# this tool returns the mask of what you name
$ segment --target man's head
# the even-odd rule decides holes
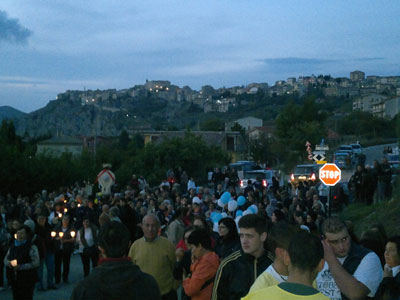
[[[69,215],[64,215],[62,219],[62,224],[64,227],[68,227],[70,219]]]
[[[253,256],[258,257],[264,252],[264,248],[263,244],[266,239],[267,235],[267,224],[265,219],[257,215],[253,214],[248,215],[244,216],[239,220],[239,228],[241,245],[244,252]]]
[[[274,224],[268,233],[267,242],[268,248],[271,252],[275,254],[275,260],[279,260],[283,262],[284,257],[287,253],[288,248],[291,240],[297,231],[294,227],[284,223]]]
[[[157,237],[159,228],[160,228],[160,222],[157,216],[153,214],[148,214],[143,218],[142,223],[142,227],[144,235],[146,241],[152,241]]]
[[[329,243],[337,257],[342,258],[347,256],[350,250],[351,244],[351,238],[345,223],[336,217],[330,217],[325,220],[322,225],[321,230],[325,241]]]
[[[309,233],[304,231],[300,231],[293,236],[289,244],[288,251],[288,255],[286,258],[286,262],[289,266],[289,276],[294,271],[313,273],[314,278],[320,270],[322,270],[324,263],[323,256],[324,258],[324,251],[323,246],[319,238]]]
[[[37,216],[37,221],[38,225],[44,227],[46,223],[47,219],[47,216],[41,214]]]
[[[102,226],[99,235],[99,246],[100,250],[105,257],[117,258],[125,256],[129,247],[130,235],[127,227],[120,222],[113,221]]]

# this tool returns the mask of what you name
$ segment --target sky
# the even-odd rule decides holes
[[[186,85],[198,90],[205,85],[211,85],[216,88],[246,85],[255,82],[266,82],[272,85],[278,80],[285,80],[289,77],[329,74],[335,77],[349,77],[350,71],[363,70],[367,75],[391,76],[400,74],[400,1],[374,0],[328,0],[324,1],[308,0],[155,0],[148,1],[96,0],[77,1],[73,0],[2,0],[0,4],[0,106],[7,105],[25,112],[31,112],[43,107],[58,94],[68,90],[130,88],[137,84],[144,84],[146,80],[170,80],[172,84],[182,87]]]

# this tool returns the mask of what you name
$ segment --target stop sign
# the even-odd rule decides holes
[[[319,177],[320,179],[325,185],[330,186],[335,186],[341,179],[341,172],[340,168],[335,165],[337,164],[333,164],[327,163],[322,166],[319,171]]]

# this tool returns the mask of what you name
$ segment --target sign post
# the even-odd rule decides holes
[[[341,179],[341,172],[340,168],[335,165],[337,164],[327,163],[320,168],[319,173],[319,177],[321,181],[324,185],[329,186],[328,204],[329,206],[329,216],[331,216],[331,187],[336,185]]]

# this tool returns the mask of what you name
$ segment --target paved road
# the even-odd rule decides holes
[[[363,148],[363,152],[366,156],[366,165],[368,165],[372,166],[374,160],[378,160],[380,163],[383,157],[384,157],[383,152],[384,147],[391,146],[393,150],[398,145],[395,143],[393,144],[389,144],[373,146],[367,148]],[[342,170],[342,175],[341,182],[348,182],[352,174],[356,171],[355,166],[351,169]]]
[[[73,289],[78,282],[83,279],[83,270],[81,260],[79,255],[73,255],[71,259],[70,272],[69,281],[71,282],[68,284],[59,284],[57,290],[50,290],[42,292],[35,290],[33,300],[68,300],[70,297]],[[0,292],[0,300],[13,300],[11,288],[4,291]]]
[[[384,156],[383,151],[384,147],[388,147],[389,145],[394,150],[397,145],[396,143],[392,143],[394,144],[379,145],[366,148],[363,149],[363,152],[366,156],[367,157],[366,164],[372,166],[374,160],[378,160],[380,163]]]

